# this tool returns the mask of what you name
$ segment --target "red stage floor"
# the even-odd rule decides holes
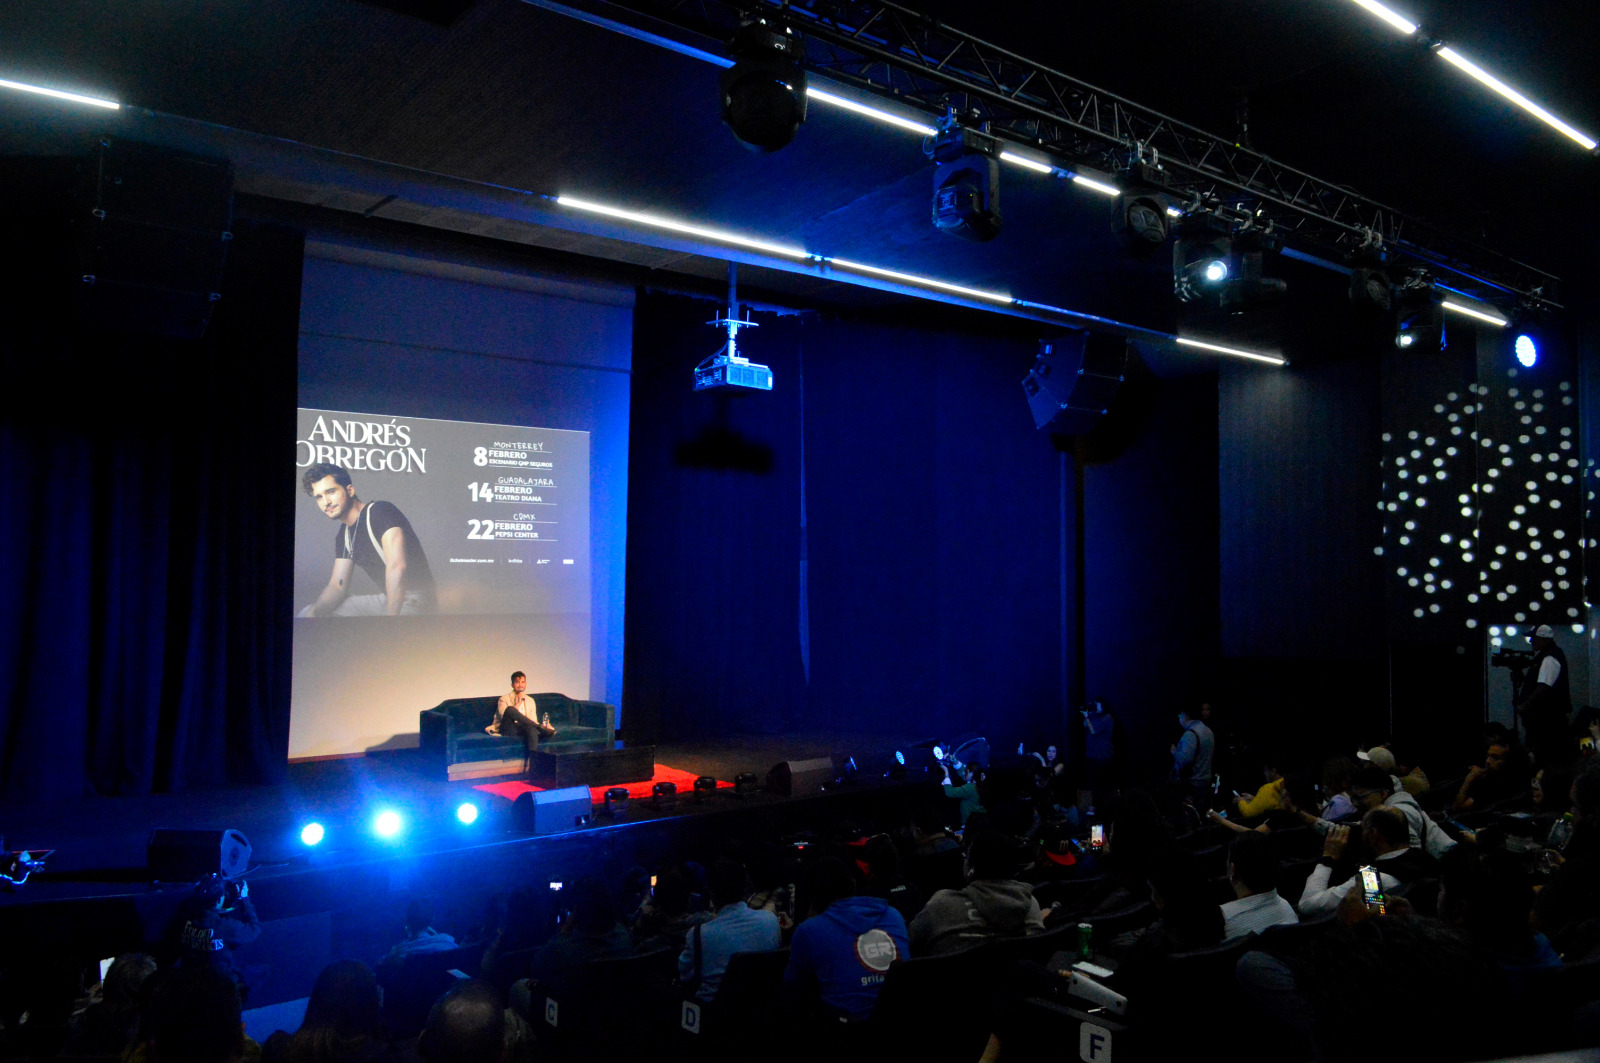
[[[650,797],[654,783],[669,781],[676,784],[678,792],[685,795],[692,793],[697,774],[657,763],[652,780],[625,784],[631,799],[642,799]],[[473,786],[475,790],[492,794],[513,801],[524,792],[539,792],[545,789],[522,780],[512,780]],[[591,798],[594,804],[604,804],[605,792],[613,787],[591,787]],[[731,788],[732,782],[717,780],[718,788]]]

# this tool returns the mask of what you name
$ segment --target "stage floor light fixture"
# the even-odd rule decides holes
[[[722,118],[742,145],[755,152],[766,153],[781,149],[793,140],[807,116],[807,76],[803,67],[804,47],[801,38],[790,28],[759,17],[742,25],[728,46],[736,62],[720,76]]]
[[[300,842],[309,847],[313,847],[319,844],[324,840],[326,833],[322,824],[318,822],[312,822],[305,825],[299,833]]]
[[[480,813],[478,806],[471,802],[463,802],[456,808],[456,818],[462,825],[471,825],[478,820]]]
[[[399,813],[391,809],[386,809],[379,812],[373,820],[373,831],[379,838],[392,839],[399,834],[403,825],[403,820]]]

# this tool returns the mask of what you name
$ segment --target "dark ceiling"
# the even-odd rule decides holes
[[[928,223],[929,169],[917,138],[817,105],[795,144],[766,157],[743,151],[717,120],[715,67],[517,0],[298,0],[155,0],[115,5],[96,0],[13,0],[0,7],[0,76],[111,95],[135,106],[452,176],[543,193],[575,194],[790,241],[830,254],[922,273],[1162,329],[1173,327],[1168,259],[1135,260],[1107,231],[1107,200],[1058,180],[1008,169],[1001,175],[1006,229],[992,244],[973,244],[935,233]],[[1564,276],[1568,304],[1575,284],[1592,272],[1593,211],[1600,161],[1474,85],[1346,0],[1166,0],[979,4],[925,0],[912,4],[982,37],[1178,119],[1248,141],[1257,150]],[[1510,3],[1482,0],[1397,0],[1396,5],[1583,128],[1600,129],[1600,83],[1594,62],[1600,4],[1553,0]],[[658,257],[649,266],[709,276],[713,262]],[[795,277],[786,290],[822,298],[839,286]],[[1302,269],[1292,281],[1341,288],[1342,278]],[[590,243],[577,249],[612,258],[616,244]]]

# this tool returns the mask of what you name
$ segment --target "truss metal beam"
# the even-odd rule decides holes
[[[1380,244],[1395,264],[1423,268],[1459,292],[1509,308],[1519,304],[1558,307],[1556,277],[1237,144],[1134,103],[887,0],[616,0],[607,6],[719,41],[729,39],[742,18],[758,14],[787,21],[806,37],[807,68],[830,79],[940,116],[951,110],[966,124],[1056,158],[1066,170],[1087,165],[1114,174],[1137,162],[1158,166],[1170,181],[1170,191],[1183,202],[1278,230],[1299,257],[1336,261],[1351,247]]]

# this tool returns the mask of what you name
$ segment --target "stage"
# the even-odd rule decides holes
[[[264,924],[262,939],[240,953],[255,970],[252,1007],[303,997],[320,967],[333,958],[351,957],[373,962],[397,939],[406,898],[418,892],[434,899],[440,925],[462,933],[480,924],[486,899],[520,884],[566,881],[592,874],[614,884],[633,865],[655,870],[674,860],[711,858],[731,838],[768,838],[826,827],[843,819],[902,821],[918,802],[937,798],[936,779],[923,772],[887,777],[895,750],[912,746],[881,735],[813,733],[781,736],[746,735],[657,745],[657,777],[680,780],[676,805],[660,811],[636,796],[617,817],[596,808],[590,827],[540,836],[512,829],[512,799],[529,785],[514,778],[449,782],[414,749],[290,766],[285,784],[136,797],[95,797],[47,806],[15,806],[4,813],[6,848],[55,849],[43,870],[18,889],[0,892],[0,933],[17,947],[68,948],[88,960],[158,945],[190,882],[155,883],[146,867],[146,842],[153,828],[238,829],[252,842],[250,894]],[[837,755],[853,756],[860,769],[854,780],[809,796],[784,797],[763,792],[737,797],[728,784],[697,802],[689,784],[703,774],[729,784],[739,772],[755,772],[763,782],[774,764]],[[371,822],[385,808],[399,813],[403,825],[391,839],[378,839]],[[299,841],[300,830],[313,820],[323,825],[326,839],[314,848]],[[462,824],[455,813],[466,802],[481,810],[475,823]],[[633,784],[633,793],[648,793],[649,784]]]

